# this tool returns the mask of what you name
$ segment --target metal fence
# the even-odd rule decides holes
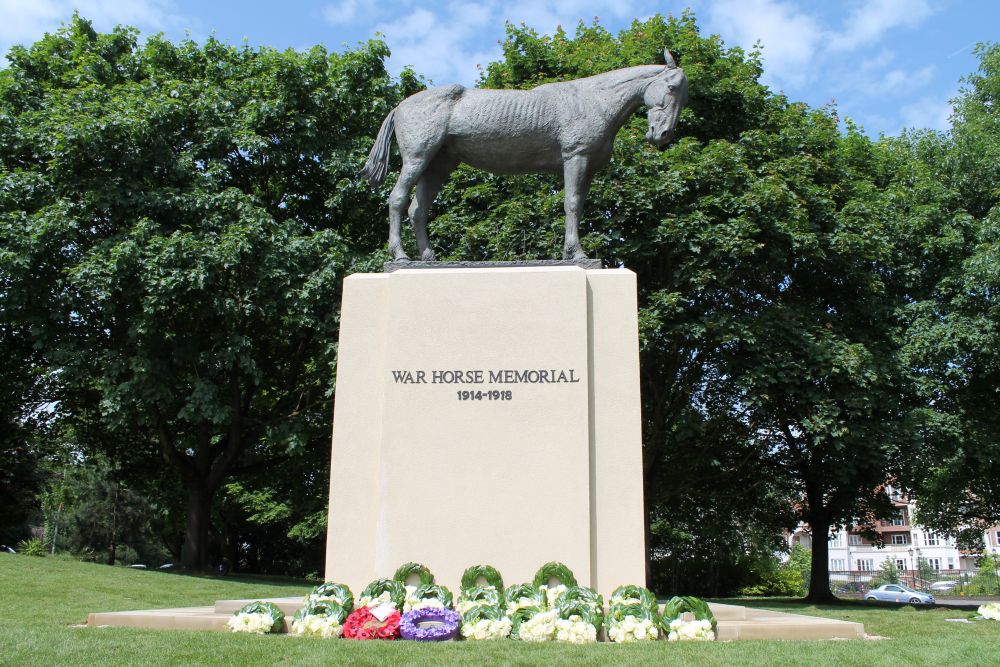
[[[830,571],[830,589],[839,594],[862,593],[886,583],[899,583],[917,590],[929,592],[938,597],[968,597],[1000,595],[1000,576],[998,572],[987,569],[969,570],[946,570],[932,571],[922,570],[898,570],[894,579],[881,571]]]

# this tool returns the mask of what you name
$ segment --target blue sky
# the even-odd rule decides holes
[[[199,40],[212,33],[225,41],[301,49],[320,43],[336,51],[382,32],[393,53],[388,65],[394,73],[407,64],[437,83],[475,83],[479,66],[499,58],[505,20],[524,24],[549,34],[560,24],[570,32],[581,19],[590,23],[596,15],[607,29],[617,32],[635,19],[693,9],[704,34],[719,34],[727,44],[751,47],[758,39],[763,45],[766,84],[814,107],[836,101],[841,114],[861,124],[869,134],[896,134],[904,127],[948,128],[949,102],[959,91],[959,79],[977,68],[972,49],[977,42],[1000,41],[1000,0],[845,0],[822,2],[779,0],[618,0],[613,2],[594,0],[287,0],[283,2],[235,2],[227,0],[0,0],[0,51],[15,43],[30,43],[61,25],[76,7],[102,31],[120,22],[134,25],[145,33],[163,32],[173,40],[188,34]]]

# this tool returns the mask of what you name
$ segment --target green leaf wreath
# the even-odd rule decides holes
[[[393,575],[393,579],[405,585],[410,576],[417,575],[420,581],[419,586],[425,586],[434,582],[434,576],[424,564],[409,562],[400,566]]]
[[[537,571],[534,577],[533,584],[536,587],[547,586],[551,580],[556,580],[560,584],[568,587],[577,586],[577,581],[571,570],[565,565],[559,562],[554,561],[545,564]]]
[[[484,580],[488,585],[493,587],[501,594],[504,590],[503,581],[499,572],[492,565],[477,565],[467,568],[464,572],[461,581],[461,586],[462,590],[480,587],[480,579]]]
[[[314,588],[308,596],[309,600],[326,601],[331,600],[337,603],[348,613],[354,609],[354,597],[349,587],[344,584],[332,582],[326,582]]]
[[[294,614],[293,618],[297,621],[301,621],[307,616],[318,616],[335,618],[338,624],[342,624],[350,612],[338,603],[332,600],[324,600],[310,599]]]
[[[378,598],[383,592],[388,592],[392,603],[397,609],[402,609],[405,600],[406,592],[404,585],[393,579],[381,578],[373,581],[363,590],[359,599],[366,597],[373,599]]]
[[[453,595],[447,587],[437,584],[430,583],[419,586],[412,595],[412,597],[420,600],[435,599],[439,600],[445,608],[451,608],[453,603]]]
[[[672,621],[678,619],[686,612],[691,612],[695,620],[709,620],[712,625],[712,630],[717,633],[717,622],[707,602],[694,596],[676,596],[665,602],[662,618],[663,626],[665,630]]]
[[[613,604],[604,620],[604,624],[605,630],[609,632],[613,626],[622,622],[626,617],[631,616],[639,620],[650,620],[659,627],[663,627],[664,624],[657,611],[644,604]]]
[[[273,623],[269,631],[273,633],[281,632],[284,628],[284,613],[278,606],[273,603],[264,601],[254,601],[239,609],[235,614],[254,614],[263,613],[269,615],[272,619]]]
[[[624,600],[639,600],[642,605],[647,607],[653,611],[658,613],[658,603],[656,597],[649,589],[635,585],[621,585],[612,592],[609,603],[611,607],[622,604]]]
[[[533,601],[538,608],[543,608],[547,605],[545,594],[538,588],[532,584],[526,583],[511,585],[504,593],[504,599],[508,607],[512,605],[516,605],[520,599],[527,598]]]

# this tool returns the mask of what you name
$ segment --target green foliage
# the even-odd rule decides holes
[[[60,419],[75,426],[83,448],[149,467],[168,462],[188,495],[186,563],[204,566],[213,497],[230,476],[273,466],[278,459],[327,449],[340,279],[382,245],[382,229],[371,224],[381,204],[354,173],[382,116],[418,83],[409,74],[398,84],[384,72],[385,43],[373,41],[337,55],[318,47],[302,52],[230,46],[217,41],[171,43],[157,35],[140,42],[134,29],[122,28],[100,35],[82,18],[75,19],[29,48],[14,47],[0,76],[0,272],[4,293],[4,319],[19,338],[27,333],[45,368],[58,370],[53,396]],[[297,522],[276,500],[282,487],[233,489],[250,523]],[[298,520],[317,511],[308,505]]]
[[[564,585],[568,587],[573,587],[577,586],[577,581],[571,570],[565,565],[559,562],[554,561],[545,564],[539,568],[534,577],[533,584],[535,587],[548,586],[553,585],[552,582],[556,582],[556,585]]]
[[[811,568],[811,552],[800,544],[794,544],[787,560],[781,564],[774,556],[763,557],[753,572],[756,583],[741,589],[739,594],[755,596],[771,596],[800,597],[805,595],[808,590],[809,575]]]
[[[418,586],[425,586],[433,583],[434,576],[427,567],[419,563],[411,562],[402,565],[398,568],[393,576],[394,579],[404,584],[408,584],[408,580],[412,575],[418,578]]]
[[[43,557],[48,554],[44,542],[38,538],[30,538],[30,539],[22,541],[17,545],[17,552],[24,555],[39,557]]]
[[[883,561],[878,572],[872,580],[870,585],[873,587],[885,584],[900,584],[899,571],[893,559],[890,558]]]
[[[1000,573],[997,562],[993,555],[986,550],[979,559],[978,566],[978,571],[964,588],[964,592],[968,595],[996,595],[1000,594]]]
[[[481,586],[490,586],[496,589],[498,593],[502,594],[504,590],[502,578],[499,572],[491,565],[485,564],[470,566],[464,571],[460,583],[462,591]]]

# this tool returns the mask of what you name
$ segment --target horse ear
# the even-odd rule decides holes
[[[672,55],[667,48],[664,48],[664,52],[665,64],[668,69],[674,68],[678,67]]]

